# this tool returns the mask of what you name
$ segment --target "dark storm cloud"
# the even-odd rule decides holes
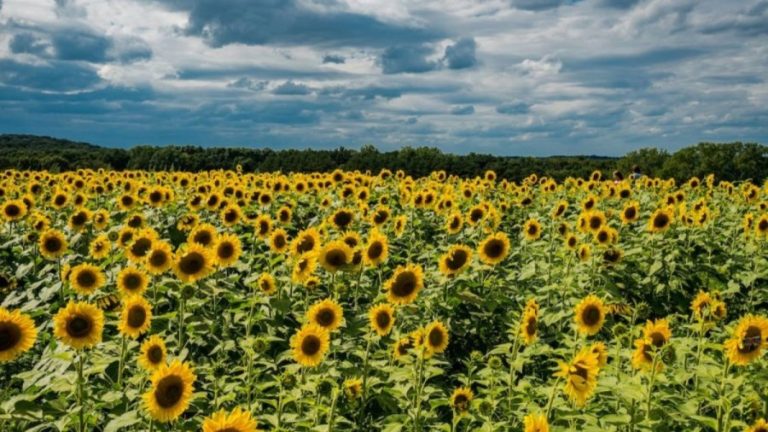
[[[306,7],[304,3],[294,0],[231,0],[224,2],[217,0],[160,1],[178,10],[189,11],[188,23],[184,31],[189,35],[201,36],[212,46],[218,47],[234,43],[253,45],[297,45],[382,47],[386,45],[430,41],[441,37],[441,32],[429,29],[385,23],[371,16],[341,10],[337,7],[324,10]],[[338,6],[331,1],[330,6]]]
[[[5,85],[52,91],[68,91],[81,90],[95,85],[101,81],[97,73],[90,67],[68,62],[54,61],[47,65],[31,65],[8,59],[0,59],[0,83]]]
[[[328,54],[324,56],[323,57],[322,63],[325,64],[344,64],[346,60],[344,56],[338,55]]]
[[[476,49],[476,41],[472,38],[462,38],[453,45],[446,47],[444,59],[448,68],[451,69],[460,69],[469,68],[475,66],[477,62],[475,53]]]
[[[436,62],[428,60],[427,57],[432,54],[432,50],[428,47],[421,45],[411,45],[407,46],[394,46],[386,49],[379,60],[384,74],[411,73],[422,73],[431,71],[439,67]]]

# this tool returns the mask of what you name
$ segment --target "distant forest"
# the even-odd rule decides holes
[[[405,147],[399,150],[383,152],[370,145],[365,145],[359,150],[340,148],[332,150],[285,150],[183,146],[137,146],[129,149],[107,148],[89,144],[42,136],[0,134],[0,169],[16,169],[47,170],[55,172],[87,168],[196,171],[218,169],[233,169],[240,164],[246,172],[297,172],[328,171],[338,168],[344,169],[377,172],[382,169],[401,170],[415,177],[427,175],[432,171],[439,170],[465,177],[474,177],[492,169],[502,178],[518,181],[533,173],[560,179],[570,176],[583,178],[598,169],[609,175],[616,169],[628,175],[633,165],[638,165],[644,174],[667,178],[671,177],[682,179],[714,173],[718,179],[735,181],[746,180],[761,182],[768,178],[768,146],[755,143],[700,143],[672,153],[654,148],[635,150],[620,158],[590,156],[514,157],[471,153],[466,155],[447,154],[435,148],[419,148]]]

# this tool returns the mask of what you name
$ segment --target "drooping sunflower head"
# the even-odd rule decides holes
[[[423,287],[423,271],[420,265],[412,264],[408,264],[404,266],[402,265],[397,267],[394,274],[386,283],[387,298],[390,303],[401,305],[412,303],[415,299],[420,291]]]
[[[191,283],[204,278],[210,274],[213,270],[214,259],[211,255],[209,250],[198,244],[192,243],[176,253],[173,267],[175,275],[183,282]]]
[[[162,423],[167,423],[176,419],[184,413],[188,407],[192,398],[193,388],[196,377],[191,367],[186,363],[176,360],[169,365],[162,365],[152,374],[151,381],[152,385],[149,391],[143,395],[144,404],[150,416],[155,420]]]
[[[10,311],[4,308],[0,307],[0,363],[12,361],[31,349],[35,342],[37,337],[37,330],[34,322],[30,316],[23,314],[18,310]]]
[[[539,413],[532,413],[524,416],[524,432],[549,432],[549,425],[545,414]]]
[[[38,244],[41,255],[50,260],[56,259],[62,256],[66,252],[68,245],[67,241],[62,232],[55,229],[49,229],[42,233],[38,241]]]
[[[104,324],[104,312],[95,306],[88,303],[82,302],[77,303],[70,301],[67,306],[59,310],[54,319],[54,335],[63,343],[77,350],[81,349],[95,347],[102,339],[102,335]]]
[[[143,342],[141,346],[141,352],[139,358],[139,362],[140,366],[149,371],[154,371],[166,364],[167,351],[165,343],[161,337],[157,335],[153,335]]]
[[[353,250],[342,240],[336,240],[325,244],[320,251],[319,256],[319,262],[323,268],[330,272],[336,272],[342,269],[352,262],[353,254]]]
[[[583,349],[572,359],[570,363],[561,362],[559,370],[554,375],[565,379],[564,391],[569,398],[578,406],[584,406],[587,400],[593,393],[597,385],[597,376],[599,371],[598,360],[594,353],[588,347]]]
[[[520,334],[525,345],[529,345],[536,341],[537,337],[538,323],[538,309],[534,308],[525,308],[520,325]]]
[[[449,342],[449,334],[447,328],[439,321],[434,321],[424,328],[424,347],[428,354],[438,354],[445,351]]]
[[[256,420],[254,420],[249,412],[238,407],[229,412],[221,410],[204,419],[202,427],[202,432],[259,432],[258,426]]]
[[[464,415],[469,411],[474,395],[472,391],[469,387],[459,387],[454,390],[451,397],[451,406],[454,412],[458,415]]]
[[[292,352],[294,360],[302,366],[313,367],[320,364],[329,347],[330,341],[329,333],[323,328],[313,324],[308,324],[301,328],[291,339]]]
[[[510,247],[510,243],[506,234],[502,232],[498,232],[485,238],[480,244],[478,248],[478,254],[483,262],[489,265],[495,265],[503,261],[509,253]]]
[[[464,245],[454,245],[439,259],[439,269],[445,276],[454,276],[459,274],[471,265],[472,255],[472,249]]]
[[[589,348],[592,353],[597,359],[598,368],[602,368],[606,366],[608,359],[608,351],[606,345],[602,342],[596,342],[591,344]]]
[[[148,330],[151,324],[152,312],[151,305],[139,294],[135,294],[125,290],[120,290],[123,295],[123,306],[118,327],[120,333],[135,339]],[[136,292],[143,292],[142,288]]]
[[[79,294],[84,295],[88,295],[93,293],[104,285],[106,279],[104,273],[99,267],[90,264],[84,263],[72,268],[69,277],[69,281],[73,289]]]
[[[542,233],[542,229],[541,225],[539,221],[535,219],[528,219],[525,223],[523,229],[523,233],[526,240],[531,241],[536,240],[540,238]]]
[[[593,335],[599,332],[603,325],[606,315],[606,310],[603,301],[595,295],[590,295],[579,302],[575,309],[575,321],[579,332],[586,335]]]
[[[324,300],[317,302],[310,307],[306,316],[308,322],[318,326],[330,332],[334,331],[342,324],[343,318],[343,311],[340,305],[335,301],[331,299],[324,299]]]
[[[366,265],[371,267],[375,267],[387,260],[389,251],[389,245],[387,236],[377,230],[374,230],[369,237],[363,253],[363,260]]]
[[[228,267],[235,263],[240,257],[242,251],[240,239],[234,234],[229,234],[220,235],[219,237],[213,249],[214,249],[217,265],[221,267]]]
[[[731,338],[725,342],[725,350],[729,359],[733,364],[743,366],[760,357],[768,342],[768,319],[762,316],[747,315],[740,319],[740,320],[733,333]]]
[[[372,307],[369,311],[369,321],[372,329],[381,337],[388,335],[391,331],[394,325],[395,319],[395,310],[389,303],[383,303]]]

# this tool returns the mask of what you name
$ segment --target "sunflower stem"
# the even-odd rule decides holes
[[[422,347],[422,351],[419,356],[418,363],[418,369],[416,378],[416,392],[414,404],[416,405],[416,411],[414,419],[414,430],[420,430],[420,417],[422,401],[422,384],[424,364],[424,350]]]
[[[645,418],[650,419],[652,404],[653,387],[655,383],[656,373],[657,372],[658,360],[660,353],[658,352],[654,354],[653,361],[647,388],[646,413]]]
[[[84,376],[83,372],[85,359],[85,353],[81,351],[78,353],[77,370],[77,394],[79,413],[79,432],[85,432],[86,430],[84,411],[85,411],[84,390]]]
[[[127,339],[125,335],[122,335],[121,348],[119,360],[118,372],[117,383],[118,388],[122,388],[122,379],[124,371],[125,362],[125,358],[127,346]]]
[[[552,410],[555,398],[557,394],[557,390],[560,384],[562,378],[558,378],[553,387],[549,399],[547,406],[546,415],[545,415],[548,421],[550,418],[550,414]]]
[[[369,353],[373,338],[371,334],[368,334],[366,348],[364,357],[363,368],[362,388],[363,394],[363,405],[366,401],[367,389],[368,365],[369,361]]]
[[[178,348],[180,352],[183,348],[184,336],[184,325],[185,305],[186,301],[185,296],[182,289],[182,291],[180,294],[179,306],[179,310],[178,315],[179,313],[178,336]]]

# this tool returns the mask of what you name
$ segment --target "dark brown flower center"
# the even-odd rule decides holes
[[[761,347],[762,343],[762,337],[761,330],[754,326],[750,326],[746,331],[743,336],[741,345],[739,347],[739,352],[745,354],[751,353],[757,351]]]
[[[217,252],[218,258],[224,259],[228,259],[233,257],[235,250],[234,245],[229,242],[224,242],[218,245]]]
[[[326,261],[330,266],[335,267],[339,267],[347,264],[348,258],[346,254],[343,250],[339,249],[330,249],[326,254]]]
[[[163,359],[163,351],[161,347],[157,345],[152,345],[147,351],[147,358],[152,364],[156,364],[160,363]]]
[[[389,325],[391,321],[391,317],[388,311],[380,311],[376,314],[375,319],[375,321],[378,328],[382,329],[386,329]]]
[[[379,241],[374,241],[367,249],[367,255],[369,259],[373,260],[377,259],[382,255],[383,251],[383,246],[381,242]]]
[[[179,403],[183,396],[184,388],[184,384],[181,378],[175,375],[171,375],[161,379],[157,384],[154,394],[157,404],[162,408],[170,408]]]
[[[96,285],[97,280],[97,276],[92,270],[88,269],[89,270],[83,270],[77,273],[76,280],[79,286],[84,287],[82,288],[88,289]]]
[[[336,320],[336,316],[333,310],[329,308],[324,308],[317,312],[315,319],[317,324],[323,327],[328,327],[332,325]]]
[[[149,263],[154,267],[161,267],[166,264],[168,260],[168,256],[164,251],[156,250],[151,253],[149,257]]]
[[[407,297],[414,293],[416,289],[417,285],[417,278],[415,274],[411,271],[405,271],[398,274],[395,279],[391,289],[393,294],[397,297]]]
[[[129,327],[138,328],[144,325],[147,317],[147,313],[143,306],[139,305],[134,305],[129,309],[127,318],[127,322]]]
[[[67,332],[70,337],[75,338],[83,338],[88,336],[91,332],[93,325],[93,323],[90,317],[82,315],[77,315],[68,320],[66,327]]]
[[[152,245],[152,240],[148,238],[143,237],[138,239],[132,244],[131,249],[132,254],[139,257],[144,257],[150,249]]]
[[[22,337],[22,333],[20,328],[17,324],[9,322],[0,322],[0,352],[6,351],[12,349],[21,341]]]
[[[599,308],[595,305],[588,305],[582,312],[582,320],[586,326],[594,326],[598,324],[602,316]]]
[[[60,251],[63,245],[60,239],[56,237],[47,237],[44,243],[44,247],[46,251],[53,253]]]
[[[193,238],[193,241],[203,246],[207,246],[212,242],[213,238],[212,233],[207,230],[201,230],[196,232]]]
[[[205,264],[205,259],[203,255],[196,251],[194,252],[190,252],[182,257],[179,263],[179,267],[181,271],[185,274],[192,275],[196,274],[204,268]]]
[[[443,344],[445,339],[442,330],[438,328],[433,328],[428,335],[428,340],[431,347],[439,347]]]
[[[349,225],[352,221],[353,216],[350,212],[344,211],[340,211],[335,214],[333,219],[334,223],[337,227],[343,228]]]
[[[308,335],[303,338],[301,345],[301,350],[303,354],[308,356],[312,356],[316,354],[320,351],[321,347],[321,342],[320,338],[314,335]]]
[[[500,258],[504,254],[505,246],[502,240],[496,239],[492,239],[485,243],[483,250],[486,256],[492,259]]]
[[[451,270],[456,271],[462,268],[466,264],[468,257],[468,255],[466,251],[462,249],[457,249],[447,257],[445,261],[445,265]]]
[[[654,218],[653,223],[653,224],[655,228],[660,229],[665,228],[669,223],[669,218],[666,214],[662,213],[660,213]]]

